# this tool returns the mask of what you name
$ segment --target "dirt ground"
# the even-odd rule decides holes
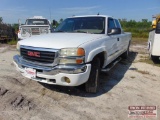
[[[128,118],[128,106],[157,106],[157,118],[151,118],[160,120],[160,68],[153,65],[142,62],[139,61],[147,56],[146,44],[140,45],[135,44],[131,46],[130,55],[128,60],[123,60],[118,63],[112,70],[107,73],[101,73],[100,77],[101,81],[101,87],[100,91],[96,94],[90,94],[85,92],[82,87],[67,87],[47,85],[36,82],[23,77],[15,69],[13,65],[12,60],[13,56],[17,53],[15,46],[4,45],[0,44],[0,120],[126,120],[132,118]]]

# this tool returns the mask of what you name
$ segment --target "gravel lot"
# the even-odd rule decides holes
[[[160,68],[153,65],[142,62],[141,63],[139,59],[146,58],[146,45],[132,45],[129,59],[120,61],[112,70],[107,73],[102,73],[100,77],[101,79],[101,87],[100,91],[96,94],[90,94],[85,92],[82,87],[70,87],[54,86],[42,84],[25,78],[18,73],[15,69],[13,65],[12,60],[13,55],[18,54],[14,46],[5,45],[0,44],[0,120],[124,120],[131,119],[128,116],[128,106],[157,106],[157,119],[160,119]]]

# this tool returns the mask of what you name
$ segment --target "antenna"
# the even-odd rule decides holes
[[[50,18],[50,22],[51,20],[51,9],[49,7]]]
[[[99,11],[98,14],[96,15],[99,15]]]

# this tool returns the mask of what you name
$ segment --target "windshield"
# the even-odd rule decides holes
[[[69,18],[65,20],[59,25],[55,31],[56,32],[74,32],[87,33],[100,34],[104,34],[105,32],[105,18],[103,17],[79,17],[77,18]]]
[[[26,25],[48,25],[49,23],[47,19],[27,19],[26,21]]]

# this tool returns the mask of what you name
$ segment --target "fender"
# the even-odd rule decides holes
[[[93,50],[89,52],[87,59],[87,62],[91,62],[96,55],[102,52],[105,52],[106,54],[104,54],[105,61],[107,59],[107,52],[105,50],[105,46],[101,46],[103,47],[99,47],[95,49],[93,49]]]

